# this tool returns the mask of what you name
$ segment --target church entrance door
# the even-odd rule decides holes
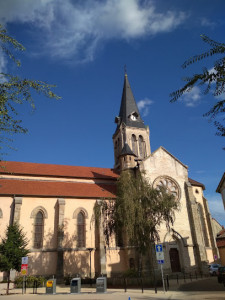
[[[177,249],[178,248],[171,248],[169,252],[171,266],[172,272],[180,272],[181,270],[180,266],[179,253]]]

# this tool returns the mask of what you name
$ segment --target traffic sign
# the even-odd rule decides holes
[[[156,250],[156,252],[163,252],[163,249],[162,244],[159,244],[155,246]]]
[[[23,265],[28,264],[28,257],[22,257],[22,261],[21,264]]]
[[[159,260],[164,260],[164,252],[156,252],[156,259]]]
[[[157,260],[158,264],[164,264],[164,260]]]
[[[26,264],[22,265],[21,266],[21,274],[23,275],[27,275],[28,273],[28,265]]]
[[[28,257],[22,257],[21,264],[21,274],[25,276],[28,274]]]

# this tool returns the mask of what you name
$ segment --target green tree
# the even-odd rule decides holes
[[[61,98],[51,91],[55,85],[48,84],[42,81],[22,78],[11,74],[5,73],[0,73],[0,150],[2,156],[3,154],[2,152],[5,147],[10,147],[10,144],[12,141],[11,135],[18,133],[27,133],[27,128],[22,127],[22,121],[18,117],[18,105],[27,102],[31,105],[32,109],[34,109],[35,105],[32,93],[34,91],[39,94],[43,94],[45,97],[59,99]],[[13,51],[17,50],[22,51],[26,50],[18,41],[7,35],[6,31],[0,23],[0,53],[8,57],[20,68],[20,61],[14,56]],[[12,47],[12,51],[10,50]]]
[[[125,232],[125,245],[136,246],[141,256],[149,253],[153,243],[159,241],[159,226],[164,222],[168,229],[174,221],[174,213],[180,206],[173,195],[168,193],[164,188],[158,190],[153,188],[149,182],[141,172],[137,171],[135,175],[131,170],[122,172],[117,184],[117,195],[116,200],[102,200],[101,202],[97,202],[95,208],[95,216],[98,223],[102,214],[103,216],[103,227],[107,245],[109,245],[111,237],[116,236],[120,236],[121,232]]]
[[[213,105],[209,111],[203,115],[211,118],[209,119],[213,122],[217,129],[216,134],[220,136],[225,137],[225,78],[225,44],[217,42],[204,35],[201,35],[202,40],[212,47],[207,51],[199,55],[194,56],[189,59],[181,66],[185,68],[194,63],[212,56],[216,55],[220,55],[220,58],[215,61],[213,68],[209,69],[204,67],[201,73],[195,74],[191,77],[183,78],[187,83],[183,87],[176,91],[170,94],[171,99],[170,102],[175,102],[180,98],[186,93],[191,91],[193,87],[197,85],[202,86],[205,94],[212,92],[213,96],[218,97],[219,100]]]
[[[9,226],[8,225],[6,232],[5,238],[2,239],[0,246],[0,270],[6,272],[7,274],[7,288],[6,292],[8,295],[9,291],[10,275],[10,271],[11,269],[15,270],[19,272],[21,267],[21,261],[22,257],[26,257],[29,252],[28,248],[27,250],[28,241],[26,238],[25,234],[22,229],[21,229],[17,223],[14,224]]]

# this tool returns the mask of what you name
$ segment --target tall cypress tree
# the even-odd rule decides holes
[[[9,291],[10,275],[10,270],[13,270],[20,271],[21,265],[21,261],[22,257],[26,257],[29,252],[28,248],[27,250],[28,241],[23,231],[16,222],[15,224],[11,225],[8,226],[6,230],[5,238],[2,239],[0,246],[0,270],[6,272],[7,272],[7,288],[6,292],[8,295]]]

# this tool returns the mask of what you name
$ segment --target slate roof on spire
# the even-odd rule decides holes
[[[135,155],[133,151],[132,151],[127,143],[125,143],[123,148],[120,154],[120,156],[131,155],[136,156],[136,153]]]
[[[121,123],[123,123],[128,126],[133,127],[141,128],[145,128],[145,126],[143,120],[141,119],[139,111],[135,100],[128,80],[127,74],[125,74],[124,82],[123,91],[121,102],[119,117],[116,117],[116,123],[118,124],[117,128]]]

